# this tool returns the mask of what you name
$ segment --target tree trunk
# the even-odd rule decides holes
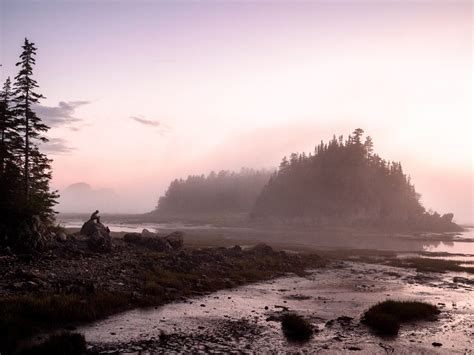
[[[29,199],[29,119],[28,115],[29,111],[29,93],[28,90],[26,94],[25,107],[25,152],[24,175],[24,185],[25,199],[28,203]]]
[[[5,152],[6,152],[5,145],[5,131],[3,128],[1,136],[0,154],[0,176],[3,176],[4,172],[4,168]]]

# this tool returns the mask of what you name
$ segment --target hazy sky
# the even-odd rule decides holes
[[[194,173],[205,173],[211,170],[277,166],[282,156],[295,151],[311,151],[321,139],[329,139],[333,133],[346,135],[359,126],[374,138],[376,151],[386,159],[401,161],[422,197],[424,206],[443,212],[453,211],[458,221],[473,221],[473,53],[472,40],[473,10],[471,1],[315,1],[311,2],[139,1],[43,1],[0,0],[0,48],[1,78],[16,74],[15,65],[25,36],[37,44],[38,51],[35,75],[46,98],[38,110],[51,126],[52,143],[49,148],[54,159],[54,187],[61,189],[72,183],[84,181],[96,188],[112,188],[125,199],[122,206],[111,206],[111,211],[149,211],[172,178]]]

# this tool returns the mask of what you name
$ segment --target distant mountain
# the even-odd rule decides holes
[[[69,186],[60,192],[59,204],[56,209],[60,212],[67,213],[88,213],[97,209],[103,212],[116,212],[121,210],[121,204],[123,204],[119,196],[115,193],[113,189],[108,188],[94,189],[88,184],[83,182],[79,182]]]

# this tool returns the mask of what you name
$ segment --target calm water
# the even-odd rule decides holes
[[[113,232],[142,232],[144,228],[148,230],[148,231],[156,233],[162,230],[168,230],[172,229],[176,230],[203,229],[213,229],[217,228],[210,224],[196,225],[187,224],[181,223],[143,223],[137,224],[114,222],[110,222],[103,221],[109,228]],[[76,228],[80,229],[84,222],[79,220],[62,220],[64,221],[59,221],[61,225],[65,226],[67,228]]]
[[[426,252],[460,254],[466,254],[474,257],[474,228],[470,228],[452,237],[443,238],[438,235],[426,235],[422,238],[409,236],[405,237],[397,236],[386,238],[375,236],[359,238],[339,236],[332,236],[328,238],[322,235],[305,232],[295,232],[290,239],[287,232],[267,231],[252,228],[218,227],[208,224],[199,225],[180,223],[142,223],[138,224],[103,221],[112,232],[140,232],[144,229],[154,232],[177,230],[183,230],[192,234],[193,230],[201,232],[207,230],[211,233],[220,233],[223,238],[231,238],[235,239],[244,238],[249,239],[253,238],[263,241],[276,241],[281,243],[290,240],[296,245],[303,246],[305,245],[318,248],[344,248],[389,250],[405,252]],[[60,223],[68,228],[80,228],[84,222],[79,220],[64,220]]]

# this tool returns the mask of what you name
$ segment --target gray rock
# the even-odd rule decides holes
[[[92,250],[97,252],[104,253],[110,252],[112,248],[112,242],[109,233],[103,233],[103,231],[99,230],[98,229],[95,233],[90,236],[87,242],[88,247]]]
[[[144,246],[152,250],[162,252],[170,251],[173,249],[169,242],[164,238],[155,236],[155,237],[142,238],[139,244]]]
[[[101,226],[104,226],[100,223],[98,223],[94,220],[88,220],[88,221],[84,223],[80,231],[80,234],[85,235],[90,237],[91,236],[99,229],[101,229]]]
[[[256,245],[250,250],[250,251],[255,254],[260,255],[266,255],[273,254],[274,252],[272,248],[266,244],[264,243],[260,243]]]
[[[139,242],[142,238],[142,235],[139,233],[126,233],[123,237],[124,241],[128,243],[135,243]]]
[[[60,242],[66,242],[67,240],[67,235],[63,232],[58,232],[56,235],[56,240]]]
[[[165,240],[170,244],[172,248],[176,250],[178,249],[182,249],[184,244],[184,232],[179,231],[175,231],[164,237]]]
[[[144,238],[151,238],[156,237],[156,234],[151,232],[146,229],[143,229],[141,235]]]

